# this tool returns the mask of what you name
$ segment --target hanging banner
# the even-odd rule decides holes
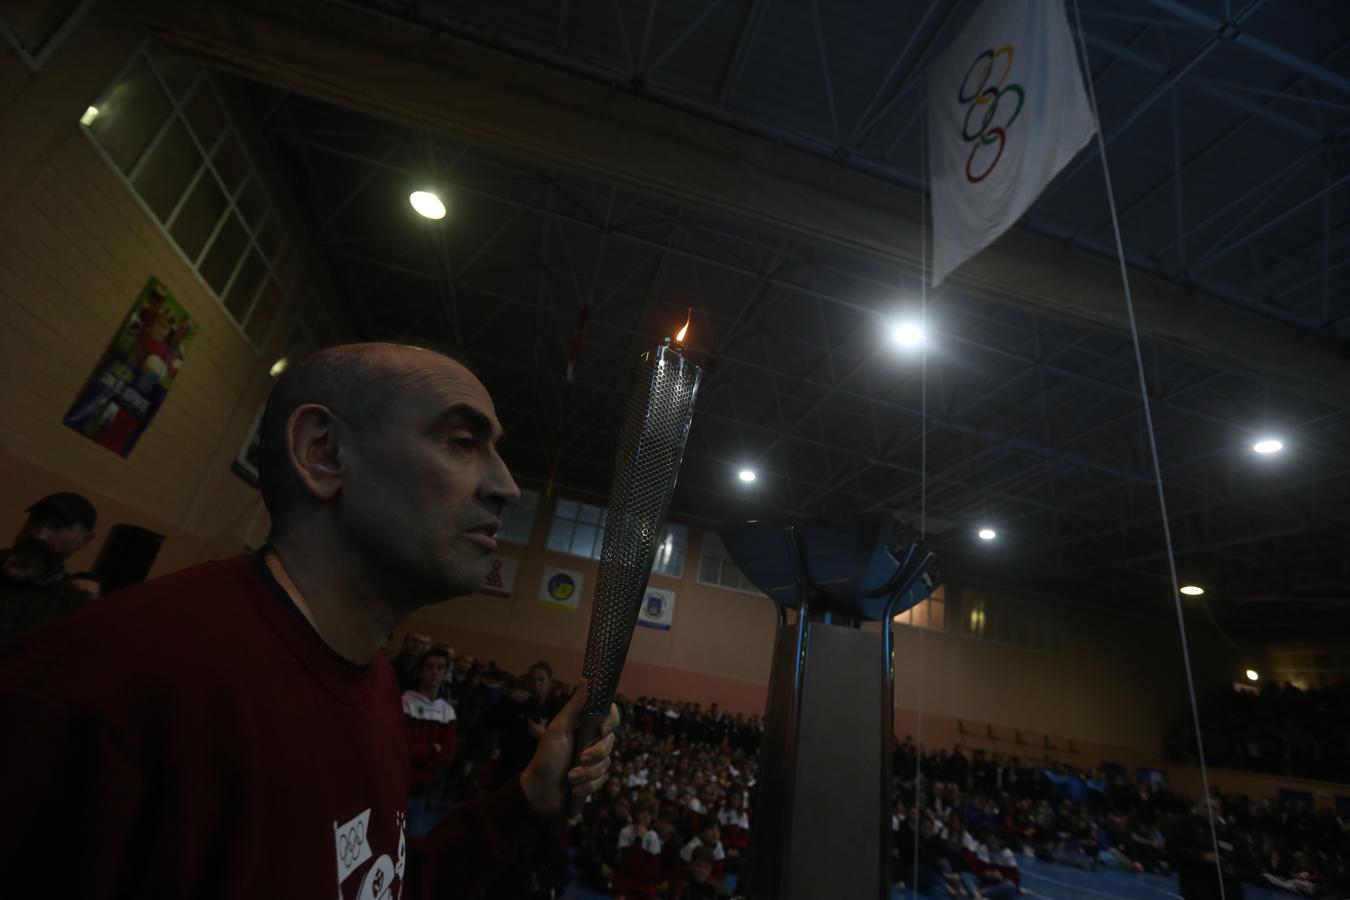
[[[490,560],[490,567],[480,587],[480,593],[503,597],[511,596],[516,575],[517,565],[517,560],[511,557],[501,556],[493,556]]]
[[[947,274],[994,241],[1023,215],[1050,181],[1093,138],[1095,125],[1062,0],[985,0],[969,18],[969,23],[928,70],[928,141],[934,245],[932,283],[936,287]]]
[[[673,621],[673,612],[676,599],[676,592],[664,589],[655,588],[648,585],[639,613],[638,624],[646,627],[669,631]]]
[[[540,605],[573,612],[577,610],[579,600],[584,580],[581,572],[549,566],[544,568],[538,599]]]
[[[124,457],[129,454],[156,414],[173,384],[186,351],[196,334],[197,326],[160,281],[152,277],[135,302],[129,314],[87,384],[63,419],[64,424]]]

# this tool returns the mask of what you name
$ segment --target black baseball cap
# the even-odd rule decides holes
[[[32,505],[25,511],[31,514],[40,511],[52,512],[68,523],[82,524],[91,530],[95,527],[97,515],[95,507],[87,498],[72,492],[58,492],[43,498]]]

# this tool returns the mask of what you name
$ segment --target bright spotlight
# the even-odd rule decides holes
[[[430,219],[442,219],[446,214],[446,209],[442,201],[436,194],[424,191],[415,191],[409,195],[409,200],[414,209],[421,215]]]
[[[1246,679],[1252,682],[1256,682],[1259,681],[1259,674],[1256,670],[1248,668],[1245,672]]]
[[[917,323],[905,322],[895,326],[892,335],[896,343],[903,347],[916,347],[924,342],[925,336],[923,329]]]
[[[738,478],[743,482],[748,483],[756,481],[757,476],[756,471],[749,469],[742,469],[738,474]]]
[[[1203,588],[1197,585],[1184,585],[1179,588],[1180,593],[1189,596],[1199,596],[1204,594],[1205,592]]]
[[[1284,445],[1279,439],[1273,438],[1263,438],[1255,443],[1252,448],[1256,453],[1266,455],[1278,453],[1283,449]]]
[[[86,110],[81,116],[79,120],[80,124],[87,127],[92,125],[100,113],[100,110],[94,106],[88,106]]]
[[[277,360],[271,367],[269,371],[270,376],[276,378],[285,372],[288,366],[288,360],[285,356]]]
[[[998,536],[995,530],[991,528],[982,528],[977,532],[979,539],[986,541],[992,541]]]

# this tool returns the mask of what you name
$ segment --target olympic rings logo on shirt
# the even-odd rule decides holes
[[[1005,84],[1010,74],[1014,57],[1014,47],[1007,45],[997,50],[987,49],[978,55],[969,67],[958,91],[958,102],[968,104],[961,137],[967,142],[974,142],[964,170],[970,183],[977,183],[987,177],[999,163],[1007,141],[1007,130],[1020,114],[1026,99],[1022,86],[1016,83]],[[971,171],[981,147],[989,146],[997,143],[993,159],[978,175]],[[1000,101],[1009,93],[1016,93],[1016,106],[1002,125],[993,125],[1000,110]],[[991,85],[990,80],[1001,58],[1003,62],[1001,73],[996,83]],[[977,110],[983,111],[976,128],[973,116]],[[972,76],[977,74],[979,79],[972,85]]]
[[[338,855],[344,865],[352,865],[351,861],[359,857],[362,846],[365,842],[365,824],[359,822],[338,836]]]

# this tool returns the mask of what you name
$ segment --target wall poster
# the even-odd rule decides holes
[[[151,277],[83,390],[63,419],[63,423],[104,447],[124,457],[128,455],[155,416],[176,379],[184,356],[197,332],[197,325],[158,279]]]

